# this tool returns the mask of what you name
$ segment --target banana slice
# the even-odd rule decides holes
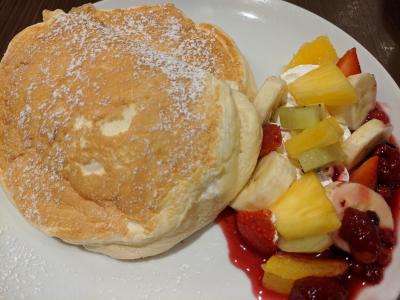
[[[237,210],[255,210],[264,209],[270,207],[289,187],[296,179],[296,168],[282,155],[276,152],[272,152],[260,160],[251,178],[247,184],[239,194],[235,200],[231,203],[231,207]]]
[[[259,115],[260,119],[262,123],[268,122],[270,120],[272,112],[282,103],[287,93],[287,89],[285,81],[279,78],[273,76],[266,79],[261,87],[258,92],[253,102]]]
[[[383,142],[387,140],[390,136],[392,131],[392,127],[386,125],[381,121],[376,119],[372,119],[360,127],[354,132],[352,133],[350,137],[343,142],[342,147],[347,157],[345,164],[348,169],[355,167],[374,147]]]
[[[357,100],[356,104],[331,107],[329,107],[329,110],[332,116],[333,116],[341,123],[347,126],[352,130],[359,128],[366,118],[369,111],[375,107],[376,92],[377,93],[376,81],[373,74],[366,73],[362,73],[355,75],[349,76],[348,79],[356,91],[357,96]]]
[[[344,183],[334,182],[326,187],[327,194],[334,207],[339,218],[342,219],[346,208],[351,207],[363,211],[374,211],[378,216],[380,220],[379,226],[383,228],[388,228],[393,230],[394,226],[393,216],[390,208],[381,195],[363,185],[356,183]],[[339,237],[336,231],[332,236],[334,244],[345,251],[350,252],[350,249],[347,243]]]
[[[238,165],[240,176],[236,185],[240,189],[236,189],[236,196],[239,192],[241,187],[243,187],[252,175],[257,163],[258,154],[260,153],[260,149],[262,137],[262,130],[258,123],[254,121],[254,118],[258,118],[254,105],[248,100],[247,96],[238,91],[232,90],[232,95],[235,101],[236,106],[239,112],[239,119],[241,127],[240,134],[240,149]]]

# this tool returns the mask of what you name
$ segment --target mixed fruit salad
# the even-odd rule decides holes
[[[390,143],[392,129],[389,119],[376,100],[377,85],[373,75],[361,71],[355,47],[349,50],[340,58],[327,36],[322,36],[301,46],[281,75],[267,78],[253,101],[263,123],[263,140],[258,164],[250,180],[232,204],[233,209],[225,211],[220,217],[219,221],[230,240],[231,260],[255,280],[257,297],[269,299],[272,291],[293,300],[308,299],[348,299],[354,295],[354,283],[377,283],[382,279],[384,267],[389,264],[395,241],[393,212],[395,206],[393,198],[400,183],[400,152],[394,144]]]

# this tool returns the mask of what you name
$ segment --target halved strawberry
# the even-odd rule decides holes
[[[379,157],[377,156],[373,156],[366,161],[351,173],[350,177],[350,181],[362,184],[370,188],[371,189],[375,189],[377,181],[377,173],[378,169]]]
[[[352,75],[358,74],[361,73],[360,65],[359,62],[356,51],[356,47],[349,50],[338,60],[337,65],[342,71],[346,77]]]
[[[259,252],[267,256],[271,256],[277,251],[277,247],[275,238],[277,235],[275,227],[272,221],[272,214],[270,210],[260,210],[258,211],[241,211],[237,213],[236,218],[237,225],[239,232],[246,243],[247,244]]]
[[[265,156],[271,152],[274,151],[280,147],[282,143],[282,138],[281,129],[278,125],[272,124],[268,124],[263,127],[263,137],[259,158]]]

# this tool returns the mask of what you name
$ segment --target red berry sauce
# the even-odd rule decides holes
[[[390,123],[389,117],[388,116],[380,106],[377,106],[376,108],[368,113],[366,120],[366,122],[372,119],[377,119],[382,121],[383,123],[388,124]]]
[[[378,184],[375,190],[382,195],[388,203],[391,208],[395,223],[395,231],[378,229],[380,244],[378,250],[371,246],[371,248],[375,255],[374,262],[367,264],[360,262],[364,259],[368,260],[370,258],[360,255],[358,261],[349,254],[333,247],[323,253],[315,255],[321,257],[339,258],[348,262],[349,266],[348,271],[334,282],[311,278],[301,281],[296,281],[297,289],[291,291],[301,294],[311,288],[310,292],[317,291],[324,297],[323,290],[323,286],[337,286],[344,287],[348,292],[348,297],[343,295],[343,299],[355,299],[360,290],[364,287],[369,285],[378,284],[383,278],[385,269],[391,260],[391,254],[396,241],[395,237],[398,235],[399,226],[398,221],[400,210],[400,178],[397,174],[400,167],[400,154],[399,149],[391,138],[392,145],[385,144],[379,146],[370,154],[375,155],[379,155],[380,159],[378,174]],[[261,265],[268,259],[245,245],[238,231],[235,218],[235,211],[230,208],[226,208],[219,216],[216,221],[221,227],[228,243],[229,255],[232,264],[243,271],[251,281],[253,294],[257,300],[281,300],[288,299],[289,296],[281,295],[269,290],[265,289],[262,284],[263,271]],[[372,224],[378,225],[379,221],[374,214],[368,213]],[[376,232],[372,234],[377,240]],[[398,171],[393,174],[393,170]],[[353,238],[350,234],[349,239]]]
[[[353,208],[349,207],[344,211],[344,215],[342,221],[342,225],[339,230],[339,236],[348,243],[352,251],[355,261],[361,263],[370,264],[376,262],[379,254],[384,248],[381,242],[378,226],[371,219],[371,218],[367,212],[363,212]],[[374,217],[375,219],[376,213]]]
[[[337,279],[333,278],[310,277],[295,281],[291,294],[289,296],[289,300],[309,300],[311,296],[313,300],[346,300],[348,296],[348,291]]]
[[[265,263],[267,259],[244,244],[238,231],[235,219],[235,211],[230,208],[226,208],[219,216],[216,221],[220,226],[227,240],[229,252],[229,257],[233,265],[240,269],[247,275],[251,282],[253,294],[257,300],[283,300],[288,299],[288,296],[281,295],[266,289],[262,286],[263,271],[260,264]],[[342,285],[346,287],[349,293],[349,299],[354,299],[362,288],[368,285],[379,283],[383,277],[384,269],[390,261],[391,245],[395,242],[393,239],[393,232],[390,231],[380,230],[380,234],[382,243],[386,243],[388,251],[384,253],[384,257],[378,259],[379,263],[366,264],[358,263],[348,254],[338,249],[333,247],[323,253],[315,255],[316,257],[335,258],[340,258],[346,260],[349,264],[349,270],[338,280]],[[392,206],[391,206],[396,226],[394,236],[397,236],[398,224],[398,218],[400,210],[400,189],[392,192],[394,196],[391,200]]]

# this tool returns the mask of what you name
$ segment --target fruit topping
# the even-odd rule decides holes
[[[392,210],[397,211],[397,206],[388,206],[395,200],[400,184],[400,153],[398,148],[388,143],[393,129],[388,116],[376,101],[377,83],[373,74],[362,73],[355,48],[349,49],[339,61],[335,50],[327,37],[323,36],[301,46],[279,78],[274,76],[266,79],[253,102],[263,125],[263,137],[258,163],[251,178],[230,206],[237,211],[231,216],[237,249],[246,256],[243,264],[237,255],[230,254],[231,261],[253,279],[253,291],[257,298],[269,297],[267,289],[289,296],[289,300],[346,300],[354,296],[354,285],[376,284],[382,280],[384,269],[391,261],[393,248],[396,242]],[[271,120],[280,124],[270,124]]]
[[[357,96],[357,100],[354,104],[337,106],[333,106],[327,107],[332,116],[336,118],[339,122],[347,126],[350,130],[355,130],[361,126],[365,121],[369,112],[375,108],[376,104],[377,84],[374,75],[367,73],[360,73],[362,74],[352,75],[347,78],[350,83],[354,88],[356,92]]]
[[[345,209],[341,227],[339,230],[339,236],[349,244],[352,253],[356,261],[367,264],[372,263],[376,261],[381,248],[380,238],[379,236],[378,227],[374,225],[369,216],[368,213],[360,211],[353,208],[349,207]]]
[[[366,264],[359,263],[355,261],[351,261],[349,265],[349,272],[347,280],[353,277],[357,278],[363,281],[364,282],[372,284],[378,283],[382,280],[383,276],[383,266],[386,266],[378,263]],[[390,256],[388,256],[386,264],[390,261]]]
[[[277,250],[276,239],[277,241],[277,234],[272,219],[272,214],[270,210],[261,210],[253,212],[245,211],[238,212],[236,216],[237,227],[239,232],[245,243],[251,247],[255,250],[268,257],[274,254]]]
[[[357,102],[357,95],[354,88],[343,74],[338,67],[331,63],[327,63],[319,67],[300,77],[296,80],[288,85],[288,89],[295,99],[297,103],[301,105],[324,104],[332,106],[351,104]]]
[[[342,219],[347,208],[353,208],[362,212],[373,211],[377,216],[377,218],[371,218],[372,213],[369,213],[369,216],[375,224],[379,218],[379,228],[387,228],[391,230],[394,228],[394,223],[391,209],[381,195],[363,185],[356,183],[341,183],[335,182],[325,187],[326,188],[328,196],[336,210],[338,217]],[[347,252],[351,252],[349,244],[339,236],[337,232],[332,235],[334,244],[339,248]]]
[[[328,170],[333,169],[332,180],[335,181],[348,182],[350,179],[349,171],[342,165],[333,165],[335,166],[331,166]]]
[[[320,253],[329,248],[333,243],[332,239],[329,234],[320,235],[312,236],[300,239],[290,240],[286,240],[281,237],[278,241],[278,247],[283,251],[291,253]]]
[[[367,214],[369,218],[373,225],[378,226],[379,226],[380,222],[379,216],[373,211],[367,210],[369,211],[366,211]]]
[[[340,141],[343,134],[343,130],[334,118],[326,118],[315,126],[311,128],[306,129],[297,135],[288,140],[285,144],[285,148],[291,158],[298,158],[301,153],[307,150],[314,148],[318,148],[323,147],[337,143]]]
[[[388,228],[380,228],[379,231],[380,239],[385,248],[390,248],[394,246],[395,244],[395,238],[393,230],[392,230]]]
[[[253,103],[259,115],[261,123],[268,123],[271,117],[272,112],[284,101],[287,91],[287,87],[285,81],[279,78],[273,76],[266,79],[254,99]]]
[[[348,267],[347,263],[342,260],[317,258],[298,255],[283,254],[279,254],[271,257],[262,267],[264,271],[263,284],[266,288],[283,294],[289,294],[292,289],[293,285],[296,280],[312,276],[321,277],[334,277],[339,276],[345,273]]]
[[[259,157],[263,157],[271,152],[276,150],[281,146],[282,142],[282,137],[281,130],[279,126],[275,124],[269,124],[264,126],[263,127],[263,137]]]
[[[231,204],[231,207],[237,210],[244,210],[249,211],[269,208],[289,187],[296,179],[296,169],[287,158],[274,151],[264,157],[259,161],[253,174],[249,181],[236,198]]]
[[[290,62],[285,68],[287,70],[294,67],[298,65],[309,64],[321,64],[327,62],[336,63],[338,57],[334,47],[327,36],[321,36],[310,42],[304,43],[301,47],[297,52]]]
[[[327,197],[324,189],[315,173],[307,173],[292,185],[270,208],[276,217],[276,227],[280,235],[287,240],[291,240],[325,234],[340,228],[340,222],[331,203]]]
[[[278,112],[281,125],[284,129],[289,130],[293,130],[304,129],[312,127],[316,125],[321,121],[322,112],[320,106],[308,106],[306,107],[281,107]]]
[[[378,216],[374,213],[370,211],[364,212],[348,207],[345,211],[341,227],[338,234],[348,243],[352,255],[355,262],[350,263],[350,268],[354,274],[369,283],[378,283],[382,278],[382,268],[388,265],[391,260],[391,249],[395,243],[393,230],[386,228],[378,228],[380,222]]]
[[[343,162],[346,158],[346,157],[339,142],[334,144],[319,148],[315,148],[305,151],[300,154],[298,158],[302,168],[304,172],[307,172],[319,168],[326,166],[331,163],[335,162],[336,163]]]
[[[387,141],[391,134],[392,128],[386,125],[378,119],[373,119],[364,124],[351,134],[349,138],[344,141],[342,146],[345,153],[347,157],[346,162],[346,168],[351,169],[359,164],[377,145],[385,141]]]
[[[374,154],[379,156],[378,173],[378,182],[385,185],[390,185],[395,186],[400,184],[400,154],[398,150],[394,147],[388,144],[382,144],[375,149]]]
[[[389,124],[390,122],[390,120],[388,116],[382,109],[378,108],[375,109],[369,112],[366,118],[366,122],[373,119],[377,119],[381,121],[385,124]]]
[[[353,182],[362,184],[370,188],[371,189],[375,189],[377,181],[378,165],[379,161],[379,157],[377,156],[372,156],[356,169],[351,172],[350,177],[350,181]]]
[[[292,288],[294,281],[293,279],[284,278],[269,272],[265,271],[264,270],[264,274],[262,278],[262,284],[264,288],[274,291],[281,294],[285,294],[285,295],[289,294]]]
[[[352,75],[358,74],[361,73],[361,70],[356,50],[356,48],[353,48],[349,50],[338,60],[337,65],[341,70],[346,77]]]
[[[294,284],[292,291],[289,297],[289,300],[344,300],[348,299],[348,290],[337,280],[333,278],[308,277],[303,279],[297,280]]]
[[[379,218],[380,227],[392,229],[394,228],[394,223],[392,213],[390,208],[382,196],[373,190],[361,184],[349,182],[350,183],[340,183],[334,182],[326,187],[328,197],[336,210],[337,214],[341,220],[346,209],[350,207],[364,212],[371,211],[375,212]]]
[[[391,249],[381,248],[380,253],[379,251],[377,261],[378,265],[379,265],[383,267],[387,266],[390,262],[392,258],[391,255]]]
[[[383,278],[383,273],[382,266],[376,263],[372,264],[364,265],[364,271],[362,275],[362,279],[369,283],[379,283]]]

